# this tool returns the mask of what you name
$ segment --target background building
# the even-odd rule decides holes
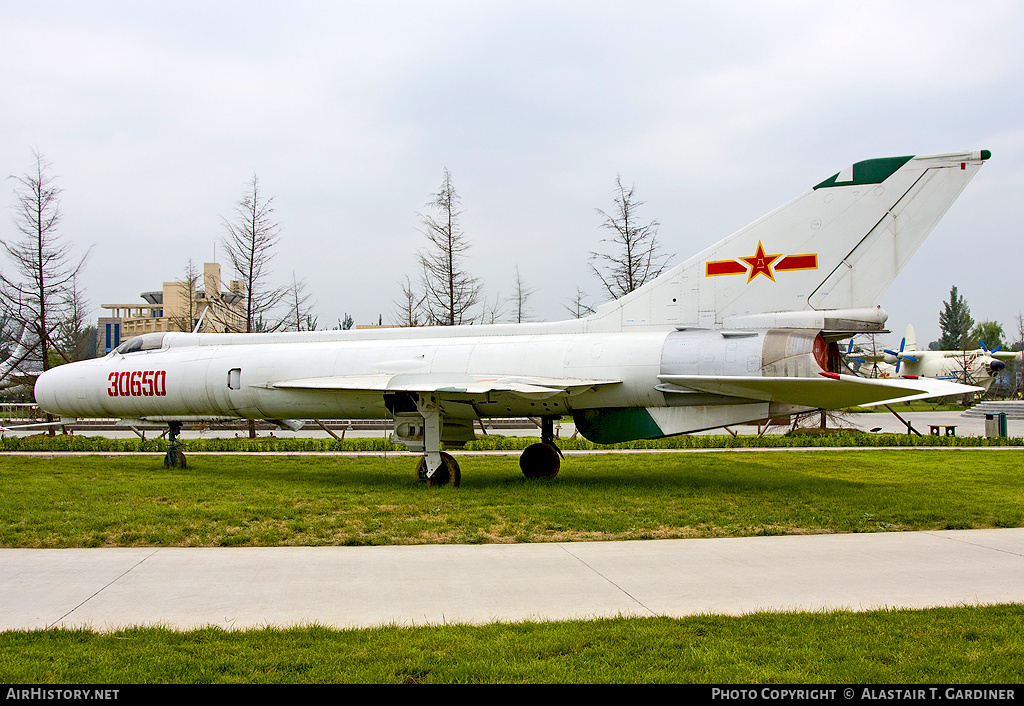
[[[243,282],[230,281],[228,291],[222,291],[221,271],[219,263],[204,263],[202,277],[196,276],[193,281],[164,282],[161,290],[145,292],[140,295],[144,303],[122,304],[104,304],[100,307],[110,312],[97,320],[97,353],[102,356],[115,348],[124,340],[145,333],[175,331],[194,331],[201,321],[200,332],[227,332],[244,330],[245,316],[241,306],[244,292]]]

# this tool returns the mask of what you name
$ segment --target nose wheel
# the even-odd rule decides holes
[[[180,449],[178,443],[178,437],[180,433],[182,425],[181,421],[173,421],[169,423],[169,430],[168,434],[169,444],[165,455],[164,464],[165,468],[185,468],[187,465],[184,453]]]

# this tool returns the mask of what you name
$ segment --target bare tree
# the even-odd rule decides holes
[[[0,362],[6,362],[12,353],[16,345],[21,330],[1,306],[0,308]]]
[[[235,221],[222,220],[228,234],[222,241],[231,264],[237,273],[244,287],[243,300],[244,332],[275,330],[280,327],[280,323],[269,323],[269,313],[282,298],[283,289],[268,286],[269,272],[268,265],[273,256],[273,248],[279,240],[280,227],[273,219],[273,198],[265,198],[260,190],[258,178],[254,172],[244,195],[235,205]]]
[[[613,253],[590,252],[589,263],[592,270],[612,297],[616,299],[631,292],[662,273],[674,255],[661,254],[657,236],[658,221],[640,224],[637,211],[644,202],[636,199],[634,185],[627,191],[617,175],[614,215],[610,215],[599,209],[595,209],[604,219],[601,227],[612,232],[612,237],[600,241],[611,245]]]
[[[532,311],[528,305],[528,301],[536,289],[525,286],[521,276],[518,265],[517,264],[515,271],[514,293],[511,301],[515,311],[516,322],[521,323],[529,320],[532,315]]]
[[[416,292],[410,279],[407,275],[402,286],[402,298],[396,302],[396,312],[392,320],[397,326],[413,327],[423,325],[422,310],[425,298]]]
[[[196,293],[199,284],[202,279],[202,274],[197,268],[193,259],[189,258],[183,273],[183,277],[176,282],[182,304],[181,309],[174,315],[168,317],[170,326],[174,330],[186,332],[191,332],[196,325],[199,317],[199,305]],[[164,302],[166,312],[169,302]],[[206,293],[208,297],[217,293]]]
[[[419,214],[426,235],[430,244],[428,250],[419,252],[418,256],[422,271],[421,283],[424,294],[423,309],[429,323],[437,325],[456,325],[474,322],[471,310],[480,303],[482,292],[479,281],[463,270],[465,255],[470,246],[459,226],[459,198],[453,186],[449,170],[445,167],[441,188],[427,205],[436,211],[436,216]]]
[[[499,322],[504,315],[506,306],[509,302],[501,297],[500,292],[495,292],[494,299],[489,301],[485,300],[482,306],[482,313],[480,319],[481,323],[488,324],[494,324]]]
[[[289,309],[285,321],[284,330],[289,331],[315,330],[316,318],[312,316],[313,304],[309,303],[311,296],[306,290],[307,284],[305,279],[298,279],[293,271],[292,276],[292,283],[288,288],[284,298]],[[309,328],[312,324],[313,328]]]
[[[570,303],[570,305],[564,307],[574,318],[579,319],[594,313],[594,309],[584,302],[587,296],[578,286],[575,297]]]
[[[96,349],[96,327],[87,323],[90,312],[90,307],[81,289],[78,285],[76,275],[66,293],[66,314],[60,321],[56,331],[57,349],[63,360],[67,362],[80,360],[95,357]]]
[[[283,289],[270,287],[267,282],[269,278],[268,265],[279,237],[280,227],[273,219],[272,198],[265,198],[260,191],[258,178],[254,172],[243,196],[235,205],[235,221],[222,220],[228,234],[222,241],[231,263],[244,286],[242,314],[245,333],[271,331],[280,327],[281,323],[271,324],[266,317],[283,296]],[[250,419],[248,423],[248,434],[251,439],[256,437],[255,422]],[[224,321],[229,328],[233,322]]]
[[[16,240],[6,240],[1,243],[13,267],[5,273],[0,273],[0,304],[11,327],[18,330],[19,344],[14,353],[19,359],[3,367],[9,373],[26,363],[45,371],[55,364],[71,361],[84,328],[85,303],[78,285],[78,277],[88,257],[88,252],[79,258],[72,255],[72,246],[59,232],[62,215],[60,207],[61,190],[48,172],[50,164],[38,151],[33,151],[35,167],[22,176],[10,177],[16,181],[14,223],[21,236]]]

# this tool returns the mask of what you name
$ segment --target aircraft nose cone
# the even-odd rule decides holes
[[[34,396],[37,404],[44,410],[51,413],[59,413],[56,393],[59,387],[56,380],[60,373],[58,369],[52,369],[42,373],[37,379],[34,386]]]
[[[36,383],[33,389],[34,396],[36,399],[36,404],[46,411],[51,412],[55,401],[53,398],[53,386],[51,383],[51,379],[50,371],[48,370],[36,378]]]
[[[34,388],[35,400],[39,407],[48,413],[65,416],[75,416],[75,402],[80,391],[77,386],[79,382],[77,372],[79,363],[71,363],[53,368],[44,372],[37,378]]]

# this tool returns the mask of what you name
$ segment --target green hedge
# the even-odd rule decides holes
[[[973,436],[959,437],[837,431],[823,434],[791,433],[758,437],[751,435],[685,435],[660,439],[640,440],[610,445],[595,444],[581,437],[557,440],[557,444],[562,450],[633,449],[794,448],[823,447],[957,447],[1024,446],[1023,438],[988,438]],[[358,438],[338,440],[325,438],[286,438],[261,437],[256,439],[236,438],[184,439],[179,442],[183,452],[365,452],[404,451],[406,447],[393,443],[385,437]],[[151,440],[76,436],[55,436],[36,435],[27,437],[0,437],[0,452],[164,452],[168,446],[166,439]],[[539,441],[538,437],[500,436],[491,435],[466,443],[464,450],[522,450],[528,445]]]

